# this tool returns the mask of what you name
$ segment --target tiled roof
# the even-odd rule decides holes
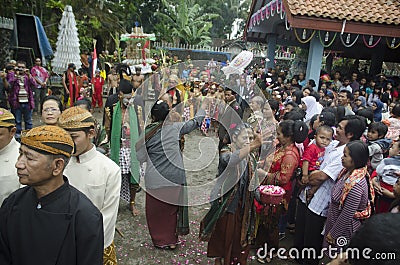
[[[370,23],[374,23],[394,25],[400,25],[400,0],[287,0],[290,11],[292,15],[326,18],[333,19],[353,21]]]

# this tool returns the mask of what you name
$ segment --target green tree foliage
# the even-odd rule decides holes
[[[129,22],[131,23],[131,27],[133,26],[135,21],[138,21],[143,26],[144,32],[148,33],[152,33],[156,32],[155,30],[155,26],[160,23],[161,19],[157,16],[155,15],[159,10],[162,5],[161,0],[135,0],[136,12],[132,13],[131,13]]]
[[[16,13],[24,13],[38,16],[41,20],[51,44],[54,49],[57,38],[58,30],[58,24],[61,18],[65,5],[71,5],[74,13],[77,24],[81,46],[81,50],[93,50],[93,38],[101,37],[107,46],[114,42],[110,34],[115,34],[115,32],[123,33],[126,32],[130,24],[125,22],[131,19],[130,14],[135,14],[137,10],[134,4],[130,1],[108,0],[109,1],[99,0],[76,0],[72,1],[66,0],[21,0],[17,1],[11,0],[6,0],[5,8],[0,9],[0,16],[12,17]]]
[[[166,0],[162,0],[163,7],[156,14],[161,17],[162,21],[161,23],[165,23],[172,28],[172,37],[176,43],[206,45],[211,42],[210,29],[212,26],[211,20],[218,17],[219,15],[211,13],[206,13],[202,7],[199,4],[192,0],[180,0],[175,4]]]
[[[234,38],[239,36],[231,36],[232,26],[236,19],[240,19],[238,26],[238,35],[241,35],[243,32],[248,13],[250,9],[251,0],[228,0],[220,1],[198,0],[197,3],[204,7],[204,12],[214,13],[219,15],[219,17],[212,19],[213,26],[211,29],[211,38]]]
[[[79,0],[4,0],[0,12],[0,16],[12,17],[17,13],[37,15],[41,20],[51,44],[55,48],[58,31],[58,24],[61,18],[65,5],[72,5],[78,29],[81,46],[81,50],[93,50],[92,38],[101,38],[105,47],[112,49],[117,46],[113,37],[118,33],[130,32],[137,20],[143,27],[145,33],[155,33],[158,40],[188,44],[194,44],[205,45],[210,43],[212,38],[225,38],[231,31],[231,27],[236,18],[246,19],[251,0],[227,0],[221,1],[199,0]]]

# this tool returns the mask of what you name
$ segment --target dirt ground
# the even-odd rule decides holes
[[[201,204],[195,202],[205,202],[210,191],[204,190],[203,193],[199,192],[195,192],[193,196],[189,194],[189,201],[193,204],[198,204],[189,208],[190,234],[180,238],[181,244],[174,250],[165,250],[155,249],[152,244],[150,236],[148,232],[145,215],[144,190],[137,194],[137,206],[141,213],[138,217],[133,217],[128,208],[128,203],[121,200],[116,227],[122,234],[115,232],[115,242],[118,260],[118,264],[122,265],[151,264],[214,264],[214,260],[206,257],[207,243],[198,241],[199,223],[209,208],[209,203]],[[184,158],[188,185],[195,186],[208,182],[216,177],[217,169],[217,164],[218,160],[217,151],[218,140],[213,132],[209,137],[202,136],[200,131],[195,131],[186,136]],[[287,237],[281,241],[282,245],[286,247],[290,245],[293,239],[291,235],[287,232]],[[255,253],[251,253],[247,264],[260,264],[255,258]],[[278,260],[274,260],[269,264],[295,264],[291,262]],[[33,115],[34,126],[41,124],[40,116]],[[102,112],[96,110],[93,114],[100,122],[102,119]]]
[[[190,234],[180,238],[181,243],[175,251],[167,250],[160,250],[153,247],[147,227],[144,210],[144,192],[142,191],[137,196],[137,203],[142,215],[134,218],[130,213],[126,202],[121,201],[118,215],[117,228],[123,233],[123,237],[116,233],[115,239],[119,264],[127,265],[140,264],[213,264],[214,260],[206,257],[207,243],[198,241],[199,223],[209,208],[208,204],[193,206],[189,207],[190,227]],[[190,170],[191,165],[185,164],[185,168],[189,168],[187,172],[188,185],[195,185],[203,183],[214,178],[217,171],[218,156],[216,154],[216,148],[213,143],[217,144],[217,138],[210,135],[209,139],[205,141],[200,132],[196,131],[186,136],[184,157],[193,159],[202,155],[197,145],[201,142],[201,151],[206,153],[212,163],[203,170],[196,172]],[[288,234],[288,238],[282,241],[283,245],[289,246],[292,241],[292,237]],[[260,264],[254,258],[254,253],[250,255],[248,264]],[[272,260],[271,264],[294,264],[287,261]],[[194,201],[205,199],[203,198],[190,198]]]

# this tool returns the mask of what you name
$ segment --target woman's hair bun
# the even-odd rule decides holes
[[[304,142],[308,135],[308,127],[306,123],[302,121],[298,120],[295,120],[293,126],[293,138],[294,142],[299,143],[300,143]]]

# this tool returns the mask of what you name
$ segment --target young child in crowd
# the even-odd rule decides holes
[[[326,125],[322,125],[316,129],[315,139],[313,143],[312,143],[306,148],[304,152],[301,160],[300,165],[302,169],[302,175],[301,184],[305,186],[308,182],[308,178],[311,172],[315,170],[319,170],[319,168],[323,161],[325,152],[325,148],[331,143],[333,136],[334,132],[332,128]],[[314,194],[317,190],[318,186],[313,187],[306,193],[310,194]]]
[[[394,190],[394,186],[396,182],[399,177],[400,167],[400,141],[398,140],[393,142],[393,144],[389,151],[389,158],[385,158],[378,166],[376,170],[377,175],[372,179],[372,184],[376,192],[380,196],[376,196],[376,200],[375,204],[376,208],[376,213],[381,213],[388,212],[391,204],[395,198]],[[399,196],[400,194],[396,195]]]
[[[370,162],[368,166],[370,173],[377,168],[379,164],[383,159],[385,154],[387,154],[391,144],[391,140],[385,138],[388,130],[388,126],[381,122],[376,122],[370,124],[368,128],[367,139],[368,148],[369,150]]]
[[[86,99],[90,99],[90,90],[88,81],[83,81],[83,84],[81,88],[80,89],[80,96],[76,99],[79,100]]]
[[[80,96],[76,99],[79,100],[83,100],[85,98],[85,94],[87,93],[84,87],[83,86],[80,90]]]
[[[388,111],[388,107],[392,101],[391,93],[393,88],[392,83],[390,82],[388,82],[386,87],[385,87],[382,95],[381,98],[382,103],[384,103],[384,112],[386,112]]]

